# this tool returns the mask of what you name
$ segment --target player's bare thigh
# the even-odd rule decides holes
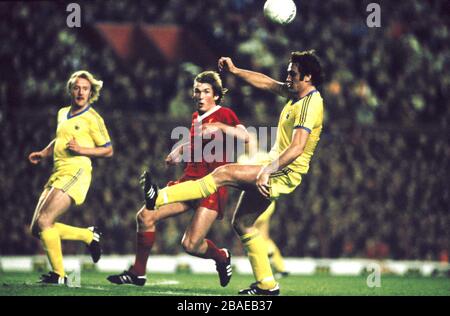
[[[184,212],[190,209],[189,204],[180,202],[165,205],[156,210],[149,210],[144,206],[138,211],[136,216],[137,224],[137,230],[140,232],[146,232],[155,231],[156,227],[155,226],[157,222],[166,218],[175,216]]]
[[[254,225],[257,219],[268,207],[271,203],[271,201],[262,196],[256,189],[250,189],[252,190],[245,191],[241,193],[240,197],[233,216],[232,223],[235,230],[240,235],[251,232],[254,228]]]
[[[47,198],[50,192],[51,192],[50,188],[45,188],[41,194],[39,198],[38,202],[35,208],[31,222],[29,227],[30,231],[34,236],[38,237],[38,231],[36,223],[36,221],[41,209],[44,202]]]
[[[231,186],[239,188],[244,189],[250,186],[256,187],[256,179],[262,167],[261,165],[253,165],[231,164],[226,165],[222,166],[215,169],[212,174],[217,185],[218,186]]]
[[[34,233],[38,227],[41,231],[43,230],[52,227],[57,218],[63,214],[70,206],[72,202],[71,197],[66,193],[60,189],[54,188],[50,188],[48,191],[44,190],[37,207],[32,221],[31,228]]]
[[[217,217],[219,212],[203,207],[198,207],[192,219],[190,224],[186,230],[183,237],[182,242],[183,247],[187,252],[196,253],[202,253],[206,252],[207,245],[204,241],[206,236]]]

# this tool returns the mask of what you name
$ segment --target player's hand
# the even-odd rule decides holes
[[[176,152],[172,152],[166,157],[165,161],[167,165],[172,166],[170,165],[175,165],[179,164],[182,160],[182,156],[180,153]]]
[[[31,163],[35,165],[40,163],[41,161],[45,156],[42,152],[42,151],[38,152],[33,152],[29,154],[28,159],[30,162]]]
[[[256,185],[259,191],[264,197],[269,198],[270,198],[270,188],[269,181],[270,173],[268,173],[265,169],[265,167],[263,167],[258,175],[256,179]]]
[[[71,152],[74,154],[81,154],[81,148],[74,137],[66,144],[66,148]]]
[[[220,72],[225,71],[227,71],[234,74],[237,68],[234,64],[231,58],[227,57],[221,57],[218,62],[218,68]]]

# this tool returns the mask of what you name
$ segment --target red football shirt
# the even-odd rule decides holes
[[[202,124],[209,123],[220,122],[233,127],[241,124],[236,114],[231,109],[226,107],[217,106],[201,115],[197,112],[193,112],[190,134],[190,161],[188,162],[184,172],[186,177],[203,177],[210,173],[219,166],[230,163],[226,161],[226,148],[225,141],[226,137],[224,133],[220,131],[212,135],[211,139],[202,139],[201,128]],[[221,145],[219,147],[218,145],[220,141]],[[222,153],[216,151],[218,150],[222,151]]]

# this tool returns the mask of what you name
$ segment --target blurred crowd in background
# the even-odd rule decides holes
[[[26,232],[41,189],[51,172],[51,161],[34,168],[25,160],[29,152],[43,148],[54,137],[57,109],[68,101],[64,86],[70,74],[79,69],[88,69],[104,81],[104,88],[95,107],[103,116],[110,131],[115,151],[113,160],[95,160],[93,182],[85,204],[69,211],[61,221],[80,226],[96,223],[104,230],[105,253],[132,253],[134,249],[135,213],[143,201],[138,181],[139,174],[148,167],[155,171],[161,185],[181,174],[182,168],[165,168],[164,159],[174,142],[169,136],[175,126],[189,126],[193,106],[190,96],[193,77],[200,71],[217,68],[214,63],[200,65],[188,60],[166,64],[157,64],[145,55],[126,61],[119,59],[111,48],[93,37],[92,25],[98,22],[174,24],[194,32],[217,57],[230,55],[238,66],[262,72],[284,81],[290,51],[315,49],[322,61],[326,77],[321,91],[325,101],[326,113],[323,136],[313,160],[309,173],[295,193],[281,199],[272,220],[271,233],[286,256],[363,257],[448,260],[450,244],[450,201],[448,183],[450,150],[449,145],[450,43],[449,1],[377,1],[381,6],[382,28],[367,28],[366,23],[368,1],[296,1],[298,14],[292,25],[280,26],[269,23],[262,14],[263,0],[189,1],[184,5],[174,0],[160,1],[78,1],[82,9],[82,27],[74,30],[66,26],[66,4],[62,2],[0,2],[0,129],[2,142],[0,248],[2,254],[32,254],[41,252],[40,244]],[[284,100],[252,88],[229,75],[224,75],[224,84],[229,90],[223,105],[230,106],[247,126],[275,126]],[[179,243],[190,216],[186,215],[160,223],[154,253],[174,254],[183,251]],[[215,224],[209,236],[219,244],[232,248],[235,254],[243,254],[229,222],[238,193],[233,190],[225,219]],[[63,246],[66,253],[83,253],[84,248],[69,242]]]

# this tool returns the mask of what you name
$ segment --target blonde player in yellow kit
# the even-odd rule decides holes
[[[40,282],[51,284],[67,284],[63,263],[61,240],[78,240],[84,242],[88,247],[94,262],[98,261],[101,255],[100,240],[100,233],[96,227],[80,228],[63,224],[55,221],[74,203],[78,205],[83,204],[90,185],[92,168],[91,157],[109,157],[113,156],[113,150],[108,132],[102,118],[90,105],[99,98],[102,82],[86,71],[82,70],[73,73],[67,83],[67,90],[71,97],[71,105],[60,109],[58,113],[56,136],[47,147],[40,151],[31,153],[28,158],[32,164],[38,164],[42,159],[53,155],[54,163],[53,172],[45,186],[37,204],[32,220],[30,228],[33,235],[41,240],[53,270],[47,274],[42,276]]]
[[[233,227],[240,237],[250,261],[256,282],[246,289],[241,290],[238,294],[259,295],[278,295],[280,292],[278,283],[274,279],[267,253],[266,244],[254,224],[257,218],[282,194],[289,194],[301,183],[303,175],[307,173],[310,161],[318,142],[322,130],[323,114],[323,100],[316,88],[322,81],[321,64],[313,51],[293,52],[287,70],[286,82],[279,82],[263,74],[236,67],[229,57],[219,58],[219,70],[229,72],[257,88],[275,93],[288,99],[279,118],[276,142],[269,154],[269,161],[261,161],[259,165],[230,164],[217,168],[210,174],[199,180],[189,181],[159,190],[152,182],[150,176],[146,176],[145,187],[148,205],[154,204],[156,208],[166,204],[202,198],[210,195],[223,186],[232,186],[243,190],[233,217]]]

